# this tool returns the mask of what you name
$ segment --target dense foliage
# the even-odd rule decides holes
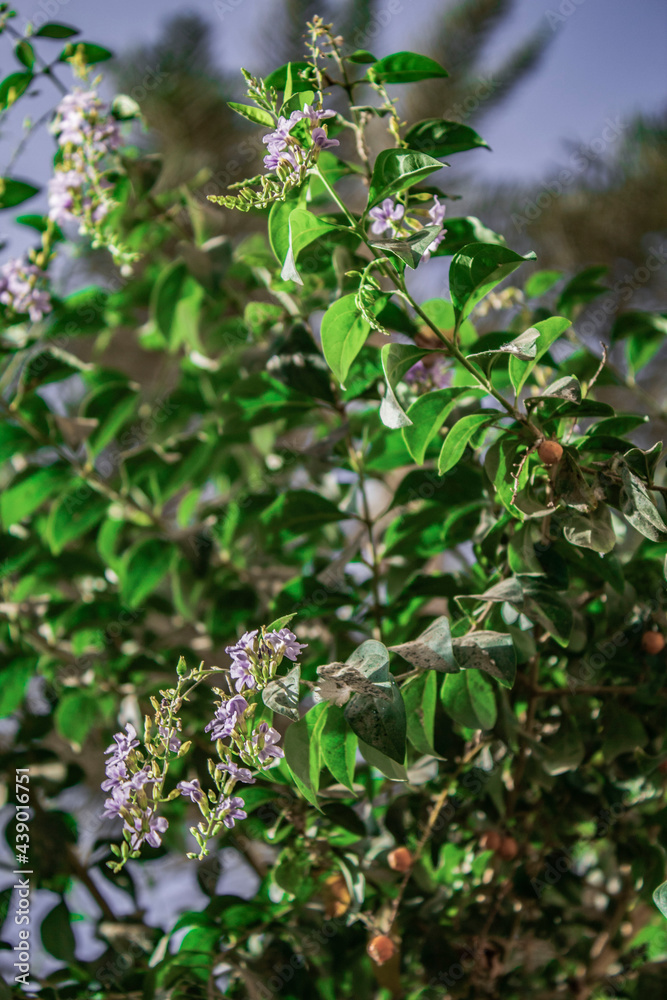
[[[3,3],[0,22],[21,66],[0,84],[0,102],[9,112],[39,83],[62,90],[50,125],[56,147],[47,214],[17,217],[39,234],[40,246],[0,270],[1,716],[6,719],[0,756],[9,807],[5,836],[14,864],[30,867],[31,892],[53,894],[43,920],[30,923],[32,991],[49,1000],[89,997],[389,998],[662,997],[667,979],[665,856],[667,841],[664,647],[665,481],[661,442],[644,449],[648,413],[661,410],[635,382],[663,344],[667,318],[630,310],[614,317],[610,336],[616,364],[591,352],[578,334],[578,316],[593,301],[608,302],[602,267],[573,276],[539,269],[477,218],[444,214],[453,197],[436,185],[448,157],[486,144],[470,126],[433,117],[405,127],[387,87],[443,78],[447,70],[425,55],[354,51],[317,17],[307,27],[305,56],[260,79],[246,73],[249,103],[230,106],[248,120],[248,149],[265,146],[265,172],[211,196],[223,209],[253,211],[269,231],[235,243],[210,233],[206,185],[161,190],[159,158],[135,145],[139,107],[124,94],[105,106],[92,68],[112,55],[61,24],[44,23],[22,38]],[[165,932],[143,917],[142,873],[187,853],[207,903],[182,913]],[[73,246],[107,255],[117,269],[108,280],[73,290],[58,284],[58,262]],[[450,257],[448,294],[418,302],[410,274]],[[230,850],[258,885],[243,898],[224,889]],[[0,207],[12,210],[37,193],[35,185],[9,175],[3,179]],[[16,891],[3,889],[8,949],[16,945]],[[609,401],[618,385],[638,390],[633,412],[618,412]],[[78,920],[90,928],[96,957],[81,953]],[[369,135],[386,126],[386,148],[372,156]],[[24,845],[20,807],[29,802],[29,853]],[[56,971],[41,973],[40,947],[60,963]],[[116,910],[119,888],[132,903]]]

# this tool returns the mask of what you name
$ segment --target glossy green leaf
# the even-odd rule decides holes
[[[360,753],[366,762],[378,770],[388,778],[395,781],[408,781],[408,776],[407,769],[403,763],[397,761],[377,748],[367,743],[360,738],[358,742]]]
[[[328,706],[326,701],[315,706],[297,722],[291,724],[286,731],[284,739],[284,749],[286,762],[296,781],[299,789],[306,799],[319,808],[317,800],[321,762],[321,735],[326,721]]]
[[[295,208],[289,216],[289,243],[281,274],[283,280],[292,280],[302,285],[303,282],[296,268],[296,263],[300,253],[309,244],[323,236],[336,231],[340,231],[342,227],[326,221],[320,217],[304,209]]]
[[[130,608],[138,608],[155,589],[171,568],[174,552],[173,546],[158,539],[150,539],[139,543],[128,551],[125,556],[121,581],[121,590],[124,600]]]
[[[29,183],[10,178],[2,178],[0,181],[0,208],[6,208],[13,207],[27,200],[37,194],[40,189]]]
[[[298,91],[311,89],[313,84],[312,77],[313,72],[312,67],[307,62],[300,61],[285,64],[272,72],[264,79],[266,85],[280,91],[284,91],[287,85],[288,69],[291,76],[291,85],[292,91]]]
[[[523,262],[535,259],[536,255],[532,252],[524,256],[498,244],[474,243],[465,247],[455,255],[451,263],[449,280],[451,297],[458,323],[469,314],[477,303],[502,280],[518,268]]]
[[[416,268],[427,249],[441,230],[441,226],[425,226],[424,228],[403,238],[384,239],[371,241],[371,246],[380,250],[385,254],[390,254],[396,257],[412,269]]]
[[[329,307],[322,320],[321,333],[322,347],[325,359],[331,370],[343,387],[351,365],[361,350],[370,332],[370,323],[360,314],[353,293],[341,297]]]
[[[59,56],[59,61],[65,62],[76,54],[81,53],[87,65],[93,65],[109,59],[113,57],[113,53],[109,50],[99,45],[87,42],[73,42],[67,44],[65,48]]]
[[[71,37],[79,34],[79,30],[63,24],[50,22],[43,25],[34,33],[34,37],[57,39],[61,39]]]
[[[439,456],[438,469],[439,474],[443,475],[455,466],[461,458],[467,446],[481,429],[487,426],[497,419],[497,414],[485,412],[471,414],[461,418],[447,433]]]
[[[32,72],[15,72],[4,78],[0,84],[0,110],[6,109],[12,106],[17,99],[24,93],[31,84],[34,78]]]
[[[667,918],[667,880],[657,887],[653,892],[653,899],[656,905],[664,917]]]
[[[55,722],[57,733],[79,752],[88,734],[94,726],[99,725],[100,720],[99,699],[95,696],[83,691],[66,691],[59,700],[55,713]]]
[[[272,130],[275,126],[275,120],[268,112],[256,107],[235,102],[228,102],[228,106],[237,113],[246,119],[256,124],[264,126]]]
[[[433,745],[435,730],[435,717],[438,688],[438,679],[434,671],[430,671],[408,680],[400,687],[406,709],[407,721],[407,737],[418,752],[435,756],[439,756],[436,752]]]
[[[391,699],[374,697],[368,694],[355,694],[345,706],[344,717],[351,728],[362,741],[400,764],[404,762],[406,747],[406,714],[400,690],[391,676],[389,682]]]
[[[416,463],[422,464],[429,444],[438,433],[450,412],[467,398],[479,398],[485,395],[485,391],[479,387],[458,386],[431,391],[420,396],[407,410],[407,416],[411,424],[403,427],[401,432],[407,448]]]
[[[445,228],[445,237],[434,252],[433,257],[444,256],[451,256],[457,253],[467,246],[473,243],[479,243],[505,245],[504,237],[486,226],[477,217],[469,216],[467,217],[447,217],[444,222]]]
[[[545,294],[562,278],[563,272],[555,270],[541,270],[532,274],[525,283],[524,290],[525,297],[529,299],[538,298]]]
[[[397,653],[414,666],[421,670],[434,670],[447,673],[455,672],[459,669],[454,656],[449,619],[445,616],[441,616],[433,621],[430,626],[415,639],[401,644],[389,647],[390,650]]]
[[[437,158],[449,156],[455,153],[479,147],[489,148],[486,142],[470,127],[460,123],[438,118],[429,118],[417,123],[408,130],[404,137],[408,146]]]
[[[36,667],[37,663],[36,659],[17,658],[4,665],[2,673],[2,683],[0,687],[0,720],[13,714],[21,705],[30,680],[36,675]]]
[[[385,199],[416,184],[434,172],[442,168],[443,164],[428,155],[410,150],[388,149],[382,151],[376,159],[371,180],[367,210]]]
[[[396,395],[396,386],[411,367],[428,354],[432,352],[410,345],[392,343],[383,346],[381,352],[382,365],[385,376],[385,391],[380,408],[380,419],[384,425],[393,429],[409,426],[412,422],[401,406]]]
[[[442,66],[429,57],[408,51],[400,51],[380,59],[369,68],[367,75],[368,79],[386,83],[401,83],[414,82],[422,80],[447,77],[448,73]]]
[[[44,503],[60,490],[65,488],[71,480],[71,472],[59,464],[35,470],[30,468],[19,481],[15,480],[0,493],[0,516],[5,529],[29,517]]]
[[[462,670],[478,669],[497,679],[503,687],[512,688],[516,674],[516,654],[511,635],[492,631],[481,630],[453,640],[453,650],[456,661]]]
[[[15,47],[14,52],[18,60],[31,71],[33,68],[35,60],[35,54],[32,45],[24,39],[17,43]]]
[[[345,721],[343,709],[335,705],[329,705],[326,721],[321,738],[322,760],[334,778],[352,791],[353,785],[356,757],[357,737]]]
[[[496,724],[497,712],[493,687],[483,674],[472,670],[465,670],[459,673],[446,675],[441,690],[441,700],[446,712],[457,723],[468,728],[488,730]]]
[[[563,317],[553,316],[538,322],[530,329],[539,331],[539,337],[536,344],[536,353],[532,360],[525,362],[517,358],[510,359],[509,372],[513,387],[518,395],[535,367],[554,342],[570,327],[571,321]]]

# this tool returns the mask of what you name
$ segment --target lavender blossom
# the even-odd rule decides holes
[[[234,761],[228,761],[225,763],[219,763],[216,768],[221,771],[226,772],[235,780],[245,783],[252,784],[256,782],[249,769],[245,768],[240,768]]]
[[[225,652],[232,657],[232,664],[230,668],[231,677],[235,680],[236,692],[240,692],[243,688],[256,688],[256,679],[252,672],[252,663],[248,652],[254,652],[255,639],[258,634],[258,629],[245,633],[234,645],[226,647]]]
[[[285,149],[281,151],[272,151],[269,155],[265,156],[263,161],[267,170],[273,171],[277,171],[280,166],[288,166],[296,171],[298,165],[294,155],[290,150]]]
[[[135,773],[124,786],[127,790],[132,789],[138,791],[143,788],[144,785],[148,783],[154,782],[155,779],[150,769],[149,765],[145,765],[143,769]]]
[[[211,732],[211,740],[217,740],[230,736],[234,730],[238,721],[243,715],[248,706],[246,699],[240,695],[236,695],[222,703],[216,710],[214,719],[205,727],[205,732]]]
[[[284,751],[276,745],[280,739],[280,734],[273,728],[269,726],[266,722],[262,722],[252,737],[252,746],[257,749],[257,758],[262,765],[272,758],[280,758],[284,757]]]
[[[44,314],[51,311],[52,307],[48,291],[37,289],[37,282],[46,277],[45,272],[35,265],[22,258],[17,258],[9,261],[0,268],[0,303],[4,304],[17,314],[28,314],[32,322],[37,322],[42,319]]]
[[[437,196],[434,196],[434,204],[429,211],[429,216],[433,225],[442,226],[446,211],[446,206],[440,203]],[[446,229],[443,228],[442,230],[429,245],[423,255],[422,259],[428,260],[444,239],[446,234]]]
[[[240,797],[235,796],[221,799],[218,808],[218,818],[221,818],[225,826],[229,829],[233,828],[236,820],[242,820],[247,818],[247,812],[243,809],[244,803]]]
[[[181,781],[176,786],[183,796],[189,796],[193,803],[200,803],[204,798],[204,792],[201,788],[198,779],[194,779],[191,781]]]
[[[302,110],[293,111],[289,118],[296,121],[308,118],[312,123],[316,123],[323,119],[335,117],[336,112],[332,110],[316,110],[313,106],[306,104]]]
[[[302,644],[297,641],[295,634],[291,632],[287,627],[280,630],[272,632],[267,634],[266,640],[272,647],[276,655],[281,657],[285,656],[289,659],[295,662],[303,649],[307,648],[307,644]]]
[[[137,734],[132,724],[128,722],[125,727],[126,733],[120,732],[114,735],[114,742],[103,752],[106,754],[113,753],[112,760],[117,761],[125,760],[133,749],[139,745],[139,740],[136,738]]]
[[[321,127],[317,127],[312,130],[311,136],[313,143],[318,149],[323,150],[329,149],[340,145],[339,140],[328,138],[325,130]]]
[[[169,751],[174,752],[178,752],[183,742],[175,735],[175,729],[163,725],[159,725],[158,730],[160,736],[166,745]]]
[[[59,224],[66,222],[74,218],[72,210],[75,205],[76,194],[84,182],[86,176],[75,170],[58,171],[48,183],[49,218]]]
[[[130,845],[133,851],[138,851],[144,841],[155,848],[161,846],[161,834],[167,830],[168,826],[168,822],[166,818],[157,816],[154,811],[149,808],[145,813],[135,818],[132,827],[127,823],[125,829],[132,830],[132,835],[130,841]],[[146,830],[146,823],[148,827]]]
[[[374,208],[369,211],[369,216],[375,220],[370,231],[376,235],[380,235],[388,230],[392,231],[395,228],[393,224],[401,220],[404,215],[404,206],[400,204],[395,205],[391,198],[385,198],[381,205]]]
[[[438,359],[430,366],[427,366],[422,359],[409,369],[405,376],[405,381],[431,386],[438,389],[448,387],[451,383],[452,374],[450,369],[446,367],[444,360]]]
[[[128,777],[127,767],[124,761],[112,758],[107,762],[106,771],[106,779],[101,785],[101,790],[113,792],[114,789],[121,787]]]
[[[103,818],[116,818],[122,814],[122,809],[127,808],[130,804],[130,797],[129,790],[124,786],[117,786],[111,790],[111,794],[105,801],[104,805]]]

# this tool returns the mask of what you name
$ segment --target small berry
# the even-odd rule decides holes
[[[388,856],[388,865],[392,870],[400,872],[405,872],[409,870],[413,863],[413,859],[409,850],[406,847],[402,846],[391,851]]]
[[[481,835],[480,842],[480,847],[484,850],[498,851],[501,845],[503,839],[497,831],[493,830],[490,830]]]
[[[369,942],[367,947],[367,951],[372,960],[378,965],[381,965],[388,961],[395,953],[395,946],[392,940],[386,935],[378,935]]]
[[[648,631],[642,637],[641,644],[643,651],[654,656],[659,653],[665,648],[665,638],[661,632]]]
[[[557,441],[549,440],[544,440],[537,449],[539,458],[544,465],[550,466],[559,462],[563,453],[563,448]]]
[[[517,856],[519,849],[517,841],[512,837],[504,837],[499,848],[498,852],[501,858],[508,861],[512,860]]]

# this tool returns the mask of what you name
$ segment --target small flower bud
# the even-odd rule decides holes
[[[185,659],[181,656],[179,659],[176,670],[177,674],[181,677],[185,677],[187,673],[187,665]]]

